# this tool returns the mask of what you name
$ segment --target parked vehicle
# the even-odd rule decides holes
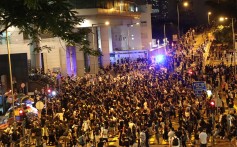
[[[31,105],[30,104],[20,103],[22,104],[16,103],[13,110],[13,107],[10,107],[6,113],[5,115],[0,117],[0,124],[12,124],[14,121],[14,114],[15,116],[15,121],[19,123],[21,123],[24,119],[26,117],[37,117],[38,115],[38,110]]]

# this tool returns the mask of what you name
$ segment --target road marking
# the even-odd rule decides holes
[[[116,142],[109,142],[109,146],[111,146],[115,145]]]
[[[169,144],[168,141],[162,140],[162,145],[166,145]]]
[[[118,136],[114,137],[110,142],[109,140],[109,146],[115,146],[118,139]]]
[[[154,135],[150,138],[149,142],[150,144],[154,144],[155,142],[155,136]]]
[[[111,140],[114,142],[116,142],[118,139],[118,137],[115,137]]]

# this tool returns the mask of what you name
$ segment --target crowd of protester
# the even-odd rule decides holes
[[[35,102],[41,100],[47,103],[46,107],[41,111],[41,118],[30,118],[26,117],[22,125],[14,129],[10,128],[6,129],[1,135],[1,140],[3,144],[7,144],[13,143],[17,146],[20,137],[25,136],[23,143],[34,144],[37,146],[43,145],[70,146],[84,146],[88,145],[101,146],[108,146],[109,138],[113,138],[118,134],[119,146],[130,147],[128,146],[149,147],[149,140],[154,134],[158,145],[165,141],[172,146],[181,146],[185,147],[188,142],[197,145],[206,146],[211,136],[231,139],[237,135],[235,111],[227,111],[231,113],[226,114],[224,104],[213,110],[210,105],[210,101],[220,99],[222,104],[224,95],[230,110],[234,107],[234,103],[236,80],[234,77],[232,68],[224,65],[214,66],[208,65],[204,66],[202,53],[203,55],[208,39],[204,39],[196,51],[193,50],[195,42],[195,30],[189,30],[171,50],[173,56],[167,56],[166,62],[157,64],[151,69],[152,59],[140,58],[136,60],[131,60],[127,58],[120,60],[119,63],[112,64],[102,70],[96,75],[85,74],[85,77],[65,76],[66,77],[56,76],[55,85],[52,90],[57,90],[57,95],[53,96],[45,90],[35,92]],[[196,96],[191,85],[195,81],[206,81],[208,89],[213,91],[213,95],[209,97],[205,91],[200,96]],[[211,113],[218,114],[219,117],[214,122]],[[174,125],[174,121],[178,122],[178,129]],[[195,57],[194,52],[200,54]]]

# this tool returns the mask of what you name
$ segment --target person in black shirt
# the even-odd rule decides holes
[[[42,145],[42,134],[40,126],[36,126],[36,128],[34,128],[35,135],[36,141],[36,146],[38,146]]]
[[[6,146],[10,146],[10,137],[8,133],[4,131],[2,134],[2,135],[0,139],[1,140],[3,145]]]
[[[145,128],[146,140],[145,145],[146,143],[146,147],[149,147],[149,141],[150,137],[151,137],[149,133],[148,128]]]
[[[100,141],[100,137],[101,131],[100,127],[101,128],[99,124],[96,124],[93,130],[94,135],[96,144],[98,144]]]
[[[20,132],[17,130],[13,130],[12,137],[12,141],[14,145],[15,143],[15,146],[18,146],[16,145],[20,143],[19,138],[20,140]]]

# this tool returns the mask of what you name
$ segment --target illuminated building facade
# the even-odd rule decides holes
[[[98,72],[99,63],[104,66],[110,65],[111,61],[115,61],[122,57],[132,57],[134,52],[146,50],[150,49],[150,44],[152,40],[151,27],[151,6],[146,4],[145,5],[141,5],[132,0],[100,0],[102,1],[95,0],[85,1],[71,0],[75,8],[75,11],[78,11],[79,17],[85,18],[85,22],[75,27],[78,29],[82,27],[92,28],[92,33],[88,34],[87,39],[91,42],[90,47],[94,49],[100,49],[103,55],[99,61],[97,57],[86,55],[81,51],[79,51],[80,45],[72,46],[67,46],[65,42],[59,38],[47,37],[41,37],[41,46],[48,45],[52,49],[49,53],[48,50],[42,50],[40,58],[40,62],[38,67],[42,67],[46,72],[48,69],[55,70],[60,70],[63,75],[75,75],[82,76],[85,74],[85,70],[93,74]],[[23,34],[19,34],[20,30],[13,27],[8,30],[9,34],[10,46],[12,54],[23,53],[27,54],[28,63],[34,62],[35,58],[33,48],[29,49],[29,38],[24,38]],[[0,43],[0,54],[7,54],[5,34],[3,34]],[[109,25],[106,25],[105,22],[109,22]],[[117,53],[122,51],[122,54]]]

